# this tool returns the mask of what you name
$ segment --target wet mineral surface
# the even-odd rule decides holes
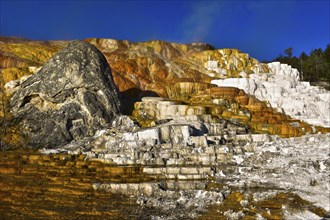
[[[287,212],[294,213],[308,212],[310,216],[326,216],[325,210],[316,206],[293,193],[288,193],[281,189],[261,188],[235,188],[215,181],[211,178],[203,181],[178,181],[172,180],[167,182],[158,175],[144,174],[142,166],[119,166],[109,163],[103,163],[99,161],[88,160],[85,155],[53,154],[41,154],[36,151],[22,150],[0,151],[0,213],[1,219],[283,219]],[[150,190],[139,193],[129,192],[133,185],[150,186]],[[126,191],[114,190],[94,186],[117,184],[117,189],[124,185],[126,186]],[[255,196],[269,193],[267,197],[253,198]],[[208,201],[216,198],[220,198],[215,203]],[[152,189],[154,185],[157,189]]]

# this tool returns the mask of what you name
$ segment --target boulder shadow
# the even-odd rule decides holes
[[[159,96],[156,92],[148,90],[142,90],[138,88],[131,88],[120,93],[121,99],[121,112],[126,115],[132,115],[132,113],[134,109],[134,103],[140,101],[144,97],[159,97]]]

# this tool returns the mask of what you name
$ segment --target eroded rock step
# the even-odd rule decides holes
[[[162,193],[159,187],[172,192],[183,190],[188,191],[202,190],[206,188],[206,181],[196,181],[168,182],[169,179],[178,180],[196,180],[207,179],[212,171],[210,167],[175,166],[162,167],[156,166],[152,167],[132,166],[116,166],[112,163],[104,163],[92,159],[88,160],[85,155],[54,154],[44,155],[34,151],[26,151],[22,152],[0,152],[0,194],[1,198],[0,212],[3,219],[49,218],[56,219],[89,218],[131,219],[140,219],[144,214],[143,208],[137,206],[136,200],[133,201],[127,197],[132,195],[123,193],[124,190],[137,194],[153,195],[156,189],[156,194]],[[104,193],[104,189],[113,189],[111,190]]]
[[[104,182],[105,180],[115,182],[140,182],[150,180],[150,178],[143,174],[139,168],[133,167],[129,168],[125,167],[117,167],[112,164],[103,164],[99,162],[91,161],[92,162],[85,161],[85,155],[44,155],[31,151],[25,151],[23,152],[0,152],[0,207],[1,219],[73,219],[80,218],[97,219],[101,218],[112,219],[138,219],[141,213],[136,213],[140,210],[136,208],[137,204],[125,196],[118,194],[109,193],[105,194],[92,189],[92,182]]]
[[[89,219],[150,219],[160,213],[169,214],[159,207],[166,206],[171,207],[176,206],[175,210],[184,214],[190,209],[195,210],[194,203],[203,203],[206,207],[214,201],[218,201],[219,205],[214,205],[209,209],[202,212],[206,219],[211,219],[215,216],[220,219],[225,219],[231,216],[245,215],[245,219],[253,219],[257,216],[283,218],[281,204],[287,204],[291,207],[300,209],[309,210],[324,217],[324,210],[315,207],[293,195],[282,194],[278,196],[280,203],[272,202],[271,199],[259,202],[252,200],[245,192],[239,193],[217,184],[213,186],[209,180],[181,181],[181,175],[188,179],[194,175],[204,175],[207,179],[215,169],[221,169],[225,173],[233,173],[237,172],[236,166],[218,166],[214,167],[200,166],[136,167],[119,166],[109,163],[105,164],[94,160],[87,161],[85,155],[74,155],[58,154],[44,155],[33,152],[0,152],[1,159],[0,164],[0,211],[2,219],[33,219],[37,218],[48,219],[72,219],[76,218]],[[188,219],[198,217],[186,215]],[[188,205],[188,209],[181,210],[181,208]],[[173,177],[174,181],[168,181]]]

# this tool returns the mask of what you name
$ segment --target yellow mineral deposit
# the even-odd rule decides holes
[[[280,192],[265,198],[257,199],[253,197],[253,192],[242,192],[241,188],[228,190],[228,186],[215,181],[232,174],[247,175],[257,167],[244,172],[249,166],[243,162],[247,158],[255,158],[254,151],[259,145],[266,148],[269,140],[277,140],[275,135],[286,138],[294,145],[297,137],[307,134],[330,133],[330,128],[315,126],[289,116],[266,100],[262,101],[256,97],[262,93],[254,95],[241,88],[211,84],[212,80],[232,78],[246,78],[245,80],[260,78],[266,81],[272,75],[267,75],[274,67],[259,62],[247,54],[235,49],[215,49],[211,45],[199,43],[187,44],[177,44],[158,40],[138,43],[120,40],[91,38],[84,40],[94,45],[103,53],[111,68],[113,80],[123,100],[122,108],[131,115],[123,119],[130,125],[118,131],[106,129],[95,134],[92,146],[87,146],[88,154],[77,147],[42,154],[38,151],[22,150],[0,151],[0,195],[1,199],[0,212],[5,219],[42,219],[81,218],[134,219],[143,217],[142,213],[130,212],[141,208],[136,202],[143,205],[159,202],[142,196],[164,195],[167,190],[185,190],[190,187],[197,192],[195,199],[211,196],[219,199],[219,204],[208,206],[201,219],[224,219],[234,216],[250,219],[260,218],[281,219],[285,218],[285,210],[303,210],[325,217],[326,211],[293,193]],[[9,100],[29,76],[34,74],[56,53],[70,42],[58,41],[45,42],[21,40],[17,42],[3,38],[0,47],[0,57],[1,79],[0,94],[1,147],[6,146],[16,149],[24,144],[30,138],[21,134],[10,110]],[[55,110],[60,107],[39,96],[31,96],[27,101],[38,110],[44,112]],[[322,135],[309,138],[301,137],[311,147]],[[323,171],[324,164],[320,162],[313,166]],[[270,147],[269,152],[285,153],[290,150],[277,151]],[[137,189],[141,189],[145,195],[136,197]],[[177,203],[184,200],[185,196],[177,198]],[[252,143],[239,146],[240,141]],[[178,180],[185,180],[184,185],[180,185]],[[256,191],[261,189],[254,185]],[[137,131],[136,124],[141,126]],[[312,185],[318,185],[315,180]]]

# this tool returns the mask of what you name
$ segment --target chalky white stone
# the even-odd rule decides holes
[[[217,85],[220,87],[225,86],[236,87],[242,89],[248,94],[255,95],[258,99],[269,102],[271,106],[279,111],[284,111],[284,113],[294,118],[305,121],[310,124],[322,126],[326,127],[330,127],[330,93],[323,89],[315,86],[311,86],[308,82],[303,82],[299,81],[299,73],[297,69],[293,68],[289,65],[276,62],[267,64],[271,71],[270,73],[256,74],[250,74],[248,78],[229,78],[222,80],[212,80],[212,83]],[[239,75],[244,76],[244,73]]]

